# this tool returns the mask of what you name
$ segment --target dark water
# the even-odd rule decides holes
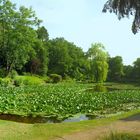
[[[133,115],[128,117],[128,118],[121,119],[121,120],[126,121],[140,121],[140,113]]]
[[[91,88],[85,90],[88,92],[106,92],[117,91],[120,90],[118,91],[123,90],[140,90],[139,88],[132,89],[126,88],[125,89],[123,88],[115,87],[111,86],[107,86],[99,84],[100,85],[96,85]]]
[[[93,116],[91,115],[84,115],[84,114],[74,117],[66,118],[68,119],[59,120],[55,117],[40,117],[24,116],[15,115],[5,114],[1,114],[0,116],[0,120],[4,120],[16,122],[26,123],[30,124],[41,123],[55,123],[70,122],[77,122],[85,120],[90,120],[96,117]]]
[[[0,120],[5,120],[17,122],[26,123],[32,124],[37,123],[52,123],[50,122],[55,123],[60,122],[54,117],[49,118],[47,117],[39,117],[25,116],[14,115],[8,114],[1,114],[0,116]]]

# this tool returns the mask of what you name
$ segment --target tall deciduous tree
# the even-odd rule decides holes
[[[71,66],[71,58],[69,56],[68,51],[68,47],[69,43],[63,38],[55,38],[57,39],[50,40],[50,45],[48,50],[49,52],[49,74],[51,74],[55,73],[60,75],[63,76],[68,73],[68,71]]]
[[[37,39],[34,43],[33,50],[34,48],[35,53],[33,56],[31,53],[30,58],[30,60],[28,62],[25,66],[26,70],[26,72],[30,72],[32,74],[36,74],[44,76],[47,75],[48,67],[48,53],[46,45],[43,44],[41,40]]]
[[[114,82],[118,81],[121,81],[121,79],[124,73],[123,70],[123,61],[121,56],[117,56],[115,57],[109,58],[109,67],[108,80],[111,81],[116,81]]]
[[[32,28],[37,25],[38,25],[39,21],[35,15],[34,10],[33,12],[31,8],[26,8],[23,6],[18,9],[20,10],[16,10],[16,8],[14,4],[13,4],[8,0],[1,0],[0,3],[0,13],[1,11],[0,17],[1,37],[1,42],[0,44],[2,56],[4,60],[6,66],[7,72],[10,72],[13,68],[20,69],[22,68],[24,64],[28,61],[29,57],[29,53],[33,52],[34,51],[32,47],[35,41],[37,36],[35,30]]]
[[[136,58],[138,59],[134,62],[133,73],[133,77],[134,77],[136,81],[140,81],[140,58]]]
[[[132,26],[132,30],[134,34],[137,33],[140,27],[140,0],[108,0],[105,4],[103,10],[103,12],[109,11],[115,13],[118,17],[120,19],[124,17],[129,17],[129,15],[134,15],[134,20]]]
[[[108,62],[107,64],[108,58],[108,54],[105,50],[105,48],[102,44],[98,43],[94,44],[92,44],[91,49],[90,47],[87,53],[89,61],[90,59],[91,65],[91,73],[93,73],[95,81],[98,82],[102,82],[106,80],[108,71]]]
[[[73,44],[74,43],[69,42],[63,38],[55,38],[57,39],[50,40],[50,45],[48,50],[49,54],[49,73],[56,73],[62,75],[63,77],[68,76],[72,78],[74,78],[78,80],[83,80],[81,79],[85,77],[84,76],[86,69],[86,61],[84,53],[82,49]]]
[[[133,82],[137,79],[135,79],[134,67],[130,65],[126,65],[123,67],[124,73],[123,79],[128,82]]]
[[[48,47],[49,39],[49,35],[46,28],[43,26],[44,27],[39,27],[36,32],[37,34],[37,38],[35,42],[33,47],[35,51],[35,55],[31,55],[29,62],[26,65],[26,71],[31,72],[33,74],[38,74],[44,76],[42,75],[47,75],[48,69]]]

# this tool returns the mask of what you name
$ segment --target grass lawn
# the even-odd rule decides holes
[[[103,140],[140,140],[140,135],[133,134],[127,133],[111,133],[110,135],[102,139]]]
[[[77,122],[73,123],[47,124],[29,124],[19,123],[7,121],[0,120],[0,139],[3,140],[49,140],[54,138],[64,136],[62,135],[70,134],[76,132],[90,129],[94,128],[98,126],[109,124],[122,118],[124,118],[135,114],[140,113],[140,110],[137,110],[129,112],[126,113],[111,117],[107,118],[99,119],[94,120]]]

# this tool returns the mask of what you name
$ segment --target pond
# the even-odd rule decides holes
[[[107,92],[116,91],[120,90],[118,91],[123,90],[140,90],[139,88],[132,88],[134,89],[130,88],[124,88],[116,87],[109,85],[111,86],[106,85],[98,84],[96,85],[95,85],[91,88],[86,89],[85,91],[88,92]]]
[[[85,115],[83,114],[68,118],[61,120],[59,120],[55,117],[41,117],[37,116],[39,117],[25,116],[14,115],[8,114],[1,114],[0,116],[0,120],[4,120],[18,122],[31,124],[40,123],[55,123],[70,122],[77,122],[85,120],[90,120],[95,118],[94,116],[90,115]]]

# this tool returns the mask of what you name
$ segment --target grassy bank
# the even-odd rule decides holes
[[[113,133],[113,131],[110,135],[102,139],[103,140],[140,140],[140,135],[133,134],[127,133]]]
[[[7,121],[0,121],[0,130],[1,132],[0,139],[5,140],[49,140],[54,138],[61,137],[64,135],[69,134],[76,132],[82,131],[95,128],[95,127],[109,124],[118,120],[135,114],[140,113],[140,110],[136,110],[130,112],[121,114],[116,116],[111,117],[102,119],[98,119],[94,120],[77,122],[73,123],[69,123],[51,124],[28,124],[18,123]]]

